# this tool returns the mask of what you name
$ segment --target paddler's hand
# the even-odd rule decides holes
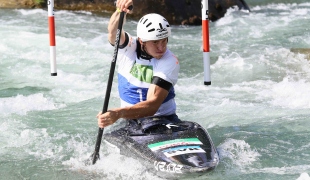
[[[126,12],[124,13],[128,13],[131,14],[132,12],[132,10],[129,10],[129,6],[133,6],[133,0],[117,0],[116,3],[116,7],[120,9],[120,10]]]
[[[109,109],[109,111],[103,114],[101,113],[103,112],[99,112],[97,116],[98,121],[98,125],[100,128],[104,128],[114,123],[119,119],[116,112],[112,110],[110,111]]]

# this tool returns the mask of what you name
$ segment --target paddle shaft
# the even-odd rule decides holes
[[[110,71],[108,81],[105,97],[102,112],[103,115],[106,111],[107,112],[110,96],[115,69],[117,57],[119,44],[122,30],[123,22],[125,16],[125,12],[121,11],[123,12],[120,12],[119,22],[116,36],[115,43],[114,48],[115,46],[114,52],[113,59],[111,63]],[[99,157],[99,152],[102,139],[102,136],[104,128],[99,128],[97,138],[95,149],[95,150],[92,156],[92,164],[95,164],[97,160]]]

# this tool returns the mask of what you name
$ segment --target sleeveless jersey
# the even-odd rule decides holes
[[[137,57],[137,49],[138,45],[137,38],[132,37],[127,33],[129,40],[127,44],[126,43],[119,48],[118,61],[118,88],[122,107],[131,106],[141,101],[145,101],[147,96],[147,92],[150,85],[154,75],[169,82],[173,85],[172,86],[169,91],[168,95],[158,110],[154,115],[155,116],[170,115],[176,113],[176,106],[174,98],[175,97],[174,86],[177,82],[179,70],[180,68],[178,60],[171,51],[167,49],[163,56],[159,59],[153,58],[149,60],[143,59],[141,57]]]

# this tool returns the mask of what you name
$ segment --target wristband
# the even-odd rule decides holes
[[[121,13],[121,9],[117,7],[116,11],[119,13]]]

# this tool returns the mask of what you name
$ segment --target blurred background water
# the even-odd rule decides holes
[[[222,159],[216,169],[196,179],[295,179],[309,178],[310,168],[310,132],[309,128],[310,112],[310,65],[304,54],[291,52],[291,48],[310,48],[310,3],[305,0],[294,1],[286,0],[247,0],[252,12],[231,9],[221,20],[210,23],[211,86],[203,86],[201,26],[173,26],[168,46],[180,58],[181,70],[176,88],[177,113],[181,119],[198,122],[209,131]],[[0,168],[1,179],[152,179],[160,179],[135,159],[120,155],[118,151],[103,142],[100,150],[101,158],[95,165],[87,166],[83,163],[93,153],[98,130],[96,114],[101,111],[113,50],[107,39],[107,27],[109,16],[94,14],[82,11],[78,12],[55,10],[56,34],[57,68],[58,76],[50,77],[48,23],[46,9],[0,9]],[[119,106],[117,87],[117,78],[114,78],[109,108]],[[129,19],[123,28],[135,36],[137,22]],[[105,133],[117,128],[118,123],[105,129]]]

